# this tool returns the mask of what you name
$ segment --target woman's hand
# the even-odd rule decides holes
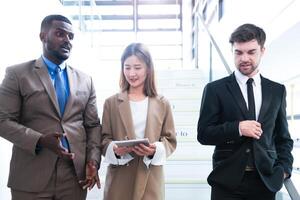
[[[114,153],[118,156],[123,156],[128,153],[132,152],[132,147],[119,147],[116,145],[114,145],[113,148]]]
[[[144,145],[145,144],[140,144],[133,147],[132,150],[134,153],[140,156],[146,156],[151,157],[155,154],[156,150],[156,145],[153,143],[148,146]]]

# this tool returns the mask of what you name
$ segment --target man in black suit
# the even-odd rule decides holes
[[[215,145],[213,157],[213,170],[208,177],[208,182],[211,186],[211,200],[274,200],[276,192],[282,187],[285,178],[290,177],[292,169],[293,157],[291,153],[293,146],[293,141],[290,136],[286,116],[286,91],[284,85],[277,83],[265,78],[260,74],[258,66],[265,50],[264,44],[266,37],[265,32],[260,28],[252,24],[245,24],[238,27],[231,35],[230,40],[234,57],[236,68],[235,72],[227,77],[207,84],[204,90],[202,100],[198,125],[198,133],[197,138],[200,143],[206,145]]]

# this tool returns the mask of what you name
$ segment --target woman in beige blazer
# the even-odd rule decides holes
[[[131,43],[125,50],[121,59],[121,71],[120,84],[121,92],[109,98],[105,101],[103,113],[102,145],[104,158],[109,164],[106,177],[104,192],[104,200],[157,200],[164,199],[164,183],[163,166],[168,156],[173,153],[176,147],[176,138],[173,119],[170,105],[167,99],[157,94],[154,78],[154,72],[152,59],[150,54],[145,45],[138,43]],[[141,138],[148,138],[151,144],[147,146],[142,144],[132,147],[118,147],[114,141],[129,139],[139,139]]]

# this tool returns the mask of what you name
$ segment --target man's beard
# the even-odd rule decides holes
[[[247,76],[251,74],[255,71],[257,70],[258,65],[254,65],[251,63],[240,63],[239,66],[239,70],[242,74]],[[244,68],[245,64],[248,68],[249,69],[244,70]]]

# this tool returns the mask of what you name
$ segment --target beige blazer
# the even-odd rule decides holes
[[[143,162],[143,157],[136,157],[126,165],[122,166],[110,165],[108,167],[104,191],[104,200],[152,200],[157,200],[164,199],[164,182],[163,167],[151,165],[148,170]],[[107,147],[112,140],[122,140],[126,137],[133,140],[135,137],[134,129],[127,92],[123,92],[115,95],[107,99],[104,105],[102,126],[103,124],[102,139],[103,156],[105,155]],[[174,152],[176,145],[176,137],[171,109],[168,101],[164,97],[158,96],[159,97],[149,98],[148,112],[145,133],[145,137],[149,138],[150,142],[160,141],[163,143],[166,150],[167,156]]]
[[[79,180],[85,178],[85,161],[91,159],[100,162],[101,155],[99,145],[101,128],[97,112],[95,91],[93,85],[91,77],[68,66],[67,67],[67,73],[70,89],[70,93],[63,117],[61,118],[55,91],[47,70],[42,58],[7,68],[5,77],[0,88],[0,136],[8,140],[13,143],[12,157],[11,159],[8,186],[14,189],[31,192],[39,192],[45,187],[53,172],[57,158],[56,154],[44,148],[36,153],[36,146],[39,139],[42,134],[57,132],[65,132],[70,145],[71,152],[75,153],[74,166]]]

